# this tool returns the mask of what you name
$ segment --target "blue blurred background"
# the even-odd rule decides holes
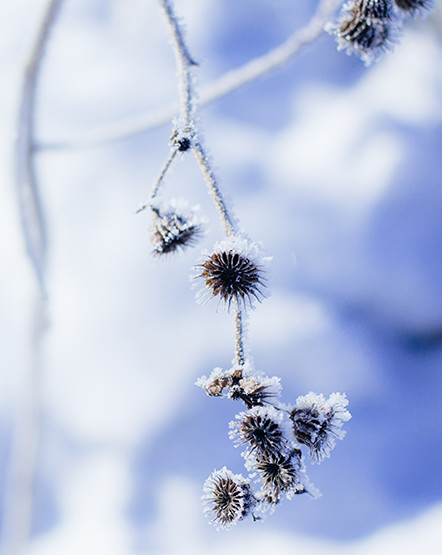
[[[42,344],[41,417],[31,537],[27,551],[33,555],[83,553],[88,555],[177,554],[266,552],[318,554],[440,553],[442,521],[442,217],[442,119],[441,12],[437,6],[431,18],[407,21],[400,44],[371,68],[337,50],[334,38],[325,34],[285,67],[201,109],[200,124],[224,192],[247,233],[273,258],[269,268],[269,296],[250,316],[248,343],[256,369],[281,378],[285,403],[312,390],[319,393],[346,392],[353,419],[346,424],[347,436],[320,466],[309,466],[309,475],[324,496],[315,501],[302,496],[282,503],[263,523],[244,522],[228,533],[217,533],[204,519],[199,500],[204,479],[215,469],[225,465],[237,473],[244,471],[241,457],[228,438],[228,423],[241,408],[228,400],[208,398],[193,382],[217,366],[229,368],[233,354],[233,322],[216,303],[198,306],[188,275],[202,248],[209,248],[223,235],[198,167],[189,155],[176,163],[166,181],[163,198],[180,197],[199,204],[210,221],[207,236],[199,247],[158,264],[150,256],[148,213],[135,216],[167,156],[172,122],[108,145],[37,153],[38,173],[49,238],[47,279],[49,327]],[[178,98],[175,64],[165,27],[155,0],[65,0],[49,44],[41,76],[36,121],[40,143],[69,139],[140,113],[164,107]],[[0,45],[2,79],[1,101],[0,310],[0,493],[4,499],[10,470],[14,425],[26,409],[26,393],[29,382],[31,312],[35,296],[32,268],[26,257],[14,188],[12,158],[21,74],[45,1],[20,0],[0,6],[3,34]],[[185,23],[190,51],[198,62],[197,87],[208,82],[279,44],[312,16],[316,2],[280,0],[176,0],[176,9]]]

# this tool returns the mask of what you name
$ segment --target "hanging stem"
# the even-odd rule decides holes
[[[178,151],[175,147],[170,153],[168,158],[159,176],[155,182],[148,202],[137,209],[135,213],[137,214],[143,211],[147,208],[151,206],[152,201],[154,200],[157,195],[164,178],[168,170]]]
[[[213,199],[227,236],[233,235],[235,231],[235,227],[219,188],[214,173],[207,156],[199,140],[194,137],[193,128],[194,123],[192,117],[195,104],[192,86],[191,85],[191,70],[192,66],[196,65],[190,56],[184,38],[183,34],[172,8],[172,4],[170,0],[159,0],[160,5],[167,22],[170,32],[173,44],[179,72],[179,76],[181,96],[181,118],[184,124],[184,130],[193,136],[191,142],[193,152],[202,172],[211,195]],[[160,177],[160,183],[170,164],[166,164],[165,168]]]
[[[184,40],[183,34],[173,10],[170,0],[159,0],[159,3],[165,17],[170,33],[177,63],[179,72],[180,93],[181,101],[181,116],[184,128],[191,127],[192,121],[193,96],[191,72],[191,67],[197,65],[193,60],[190,55]]]
[[[203,174],[210,193],[213,199],[226,233],[229,237],[235,233],[235,228],[232,217],[228,210],[218,185],[214,173],[207,156],[200,142],[196,142],[193,147],[193,152],[197,161],[199,164]]]
[[[244,318],[243,309],[237,299],[235,297],[235,357],[234,361],[235,365],[241,369],[243,368],[245,363],[244,340]]]

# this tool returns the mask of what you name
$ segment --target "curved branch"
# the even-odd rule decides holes
[[[238,68],[228,72],[201,90],[199,96],[199,106],[204,106],[217,100],[251,82],[263,77],[287,63],[306,46],[310,44],[321,35],[324,26],[334,14],[337,4],[337,0],[320,0],[316,11],[312,18],[306,26],[296,31],[282,44],[264,55],[253,60]],[[71,140],[64,140],[49,142],[43,142],[36,145],[37,150],[56,150],[79,149],[94,147],[111,143],[142,133],[170,122],[179,112],[179,108],[176,103],[159,110],[151,111],[115,124],[108,125],[98,130],[86,133]]]
[[[47,241],[45,225],[36,176],[34,156],[35,146],[35,121],[34,121],[37,85],[42,60],[50,32],[62,0],[49,0],[35,42],[26,65],[21,94],[21,100],[19,112],[16,151],[16,184],[23,231],[25,239],[27,251],[34,269],[41,293],[45,296],[44,271]]]
[[[48,0],[34,43],[25,67],[18,118],[15,155],[16,171],[15,177],[22,229],[28,255],[31,261],[37,284],[38,298],[33,306],[31,340],[27,372],[23,384],[23,389],[14,423],[13,442],[9,459],[3,505],[1,546],[3,555],[19,555],[23,553],[31,531],[34,499],[34,481],[39,447],[41,400],[41,347],[47,324],[45,279],[45,263],[47,244],[44,217],[40,199],[34,158],[36,93],[42,60],[51,29],[63,0]]]

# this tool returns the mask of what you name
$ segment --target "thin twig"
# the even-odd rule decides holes
[[[203,174],[210,193],[213,199],[226,233],[229,236],[235,234],[235,226],[232,218],[227,208],[223,198],[207,156],[200,142],[196,142],[193,146],[193,152]]]
[[[171,37],[179,72],[180,93],[181,101],[181,114],[182,122],[184,127],[190,127],[192,120],[193,99],[191,67],[197,65],[193,60],[190,55],[184,40],[183,33],[181,29],[177,18],[173,10],[170,0],[158,0],[164,15]]]
[[[188,49],[186,45],[184,37],[176,16],[173,10],[171,0],[158,0],[163,10],[172,39],[177,63],[179,70],[179,81],[182,99],[181,108],[181,118],[184,123],[184,129],[188,132],[191,137],[189,141],[196,159],[201,169],[210,193],[213,199],[227,235],[232,235],[235,231],[232,217],[229,212],[223,198],[209,160],[199,140],[195,137],[197,130],[192,119],[192,115],[196,108],[196,104],[193,91],[191,84],[191,69],[194,64],[188,53]],[[165,169],[162,173],[163,178],[165,173],[170,165],[166,163]]]
[[[159,176],[155,182],[148,202],[137,209],[135,213],[137,214],[143,211],[147,208],[151,206],[152,201],[154,200],[157,195],[164,178],[168,170],[178,151],[175,147],[170,152],[169,156]]]
[[[320,0],[317,10],[306,26],[295,31],[285,42],[264,55],[253,60],[236,69],[228,72],[212,83],[202,88],[199,95],[199,106],[204,106],[217,100],[249,83],[263,77],[287,63],[306,46],[310,44],[322,34],[324,25],[332,18],[337,6],[337,0]],[[148,112],[115,124],[108,125],[100,129],[80,135],[73,139],[40,142],[35,146],[39,150],[61,150],[90,148],[115,142],[150,130],[170,122],[180,112],[176,103],[161,109]]]

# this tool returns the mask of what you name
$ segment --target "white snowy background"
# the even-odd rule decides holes
[[[149,256],[149,214],[133,215],[146,198],[167,155],[171,123],[109,146],[71,151],[49,151],[38,154],[38,172],[49,240],[47,277],[50,327],[44,341],[41,383],[43,404],[30,555],[183,555],[265,553],[319,555],[439,554],[442,543],[442,21],[437,8],[433,19],[410,21],[396,50],[367,70],[359,60],[337,52],[333,38],[326,35],[286,67],[200,110],[204,138],[224,190],[245,230],[271,254],[268,297],[251,316],[248,337],[256,369],[282,377],[284,402],[311,391],[347,393],[353,418],[346,426],[347,436],[320,466],[310,467],[310,477],[323,494],[316,502],[302,496],[282,503],[265,522],[243,522],[227,533],[218,533],[205,521],[200,502],[202,484],[213,469],[225,466],[242,473],[242,459],[228,438],[228,423],[241,408],[230,401],[208,398],[193,382],[216,366],[229,367],[233,354],[233,320],[213,303],[198,305],[188,277],[199,252],[223,236],[200,173],[190,155],[174,166],[163,193],[198,203],[210,221],[209,234],[197,248],[158,264]],[[110,123],[164,106],[177,99],[176,66],[156,0],[65,0],[44,61],[37,110],[38,137],[42,143],[75,137]],[[13,180],[13,144],[22,70],[45,2],[38,0],[0,1],[0,494],[3,498],[8,473],[14,420],[23,408],[35,283],[25,250]],[[190,50],[199,63],[198,82],[202,85],[280,43],[306,21],[314,9],[310,0],[177,0],[176,9],[185,21]]]

